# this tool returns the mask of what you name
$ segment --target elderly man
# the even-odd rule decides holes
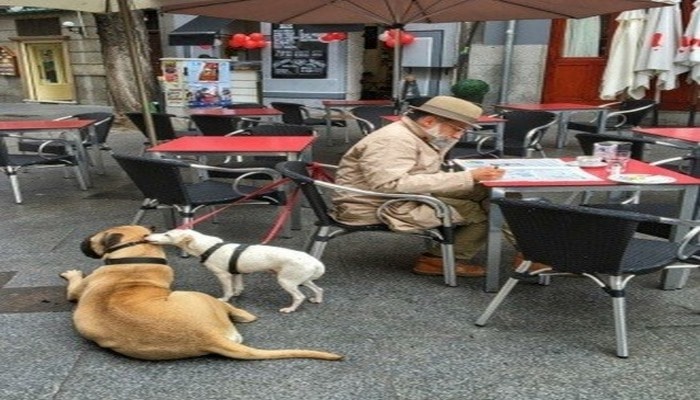
[[[500,179],[504,172],[494,168],[480,168],[469,171],[447,172],[441,168],[445,154],[459,139],[467,128],[474,125],[476,120],[482,113],[482,109],[470,102],[450,96],[437,96],[418,107],[413,107],[398,121],[375,131],[361,140],[346,152],[340,162],[336,177],[336,183],[356,188],[387,193],[433,194],[454,208],[457,223],[461,224],[456,230],[455,244],[456,270],[458,276],[475,277],[483,276],[485,272],[483,266],[469,265],[469,261],[485,244],[487,233],[487,208],[484,202],[488,198],[486,189],[477,183],[484,180]],[[360,225],[379,223],[375,213],[383,199],[349,193],[340,193],[333,198],[333,217],[344,223]],[[440,221],[428,205],[406,202],[388,207],[385,216],[392,229],[398,231],[410,231],[440,226]],[[440,249],[436,246],[421,255],[413,269],[415,273],[429,275],[441,275],[443,270]]]

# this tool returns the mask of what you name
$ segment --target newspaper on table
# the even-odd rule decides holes
[[[600,181],[603,180],[591,174],[576,166],[572,166],[559,159],[548,159],[453,159],[454,164],[465,170],[483,167],[497,167],[506,170],[505,175],[498,181],[530,181],[535,182],[558,181]]]

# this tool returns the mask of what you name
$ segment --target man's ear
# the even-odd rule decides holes
[[[431,115],[426,115],[422,117],[416,122],[422,127],[425,128],[429,128],[433,126],[437,123],[438,123],[438,119],[435,117]]]

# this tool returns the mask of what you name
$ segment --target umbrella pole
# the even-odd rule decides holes
[[[395,26],[391,28],[395,30],[396,34],[395,41],[395,45],[393,49],[394,62],[393,63],[393,77],[392,98],[394,102],[395,113],[399,114],[402,108],[401,89],[401,52],[402,45],[401,42],[401,36],[403,32],[403,26]]]
[[[149,102],[143,78],[143,71],[138,60],[137,42],[134,33],[134,27],[133,16],[127,0],[118,0],[120,13],[124,22],[128,45],[128,49],[130,56],[133,72],[140,98],[146,131],[148,138],[152,145],[157,144],[155,128],[149,106]]]

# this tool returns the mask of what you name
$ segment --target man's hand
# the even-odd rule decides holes
[[[474,181],[478,182],[492,180],[497,180],[502,178],[505,173],[505,170],[495,167],[483,167],[479,168],[476,168],[470,171],[474,180]]]

